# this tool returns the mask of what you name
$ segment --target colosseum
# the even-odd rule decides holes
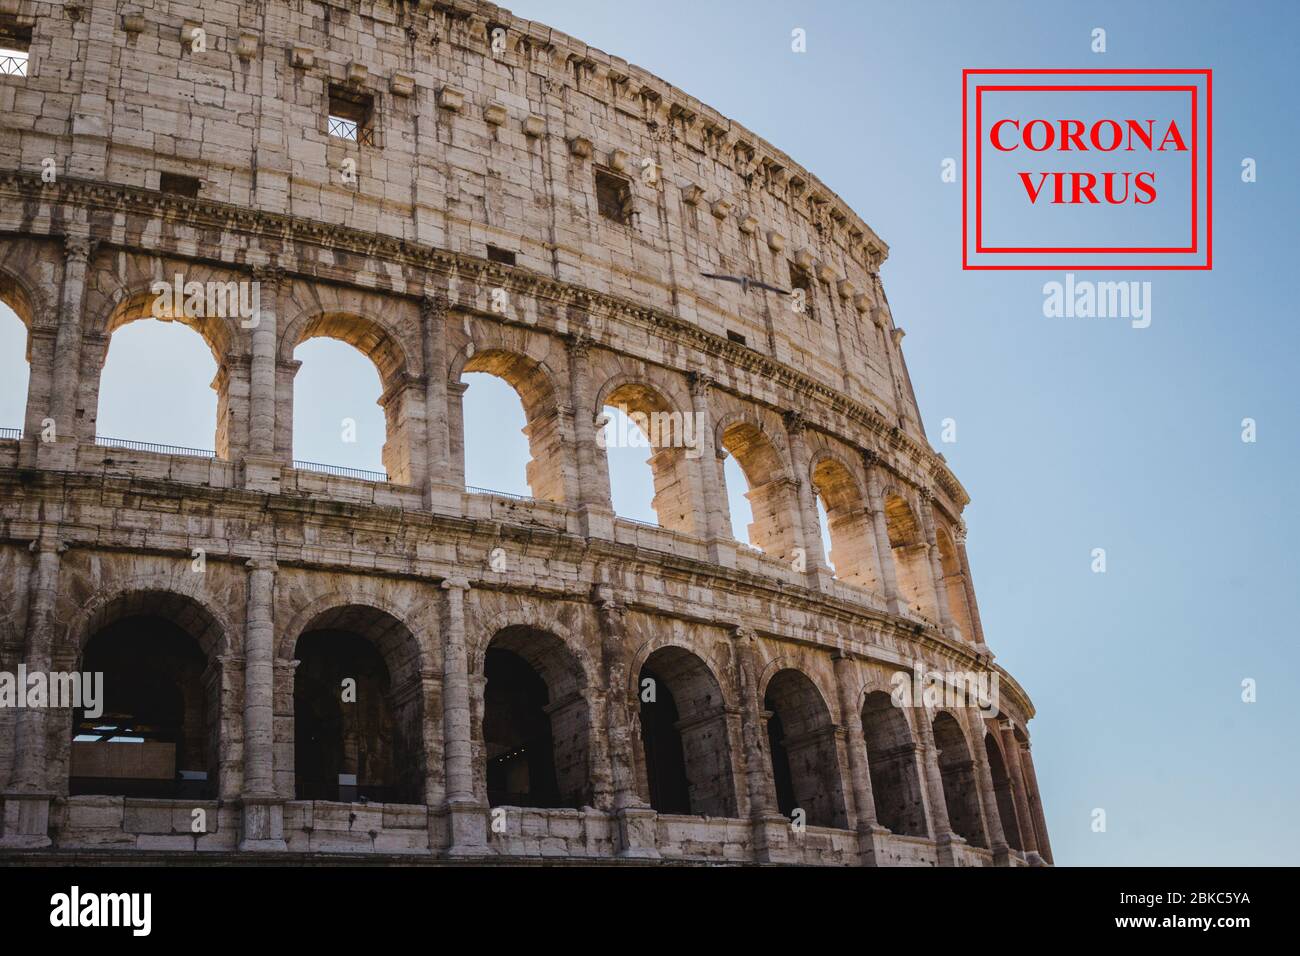
[[[838,196],[785,153],[656,76],[552,29],[476,0],[284,0],[201,4],[163,0],[0,0],[0,298],[25,323],[30,374],[25,419],[0,433],[0,667],[11,692],[0,712],[0,860],[585,863],[1027,866],[1053,862],[1027,734],[1034,706],[985,645],[964,539],[965,490],[927,440],[879,272],[888,247]],[[215,360],[218,420],[208,453],[101,437],[96,426],[101,371],[115,331],[150,316],[185,324],[202,336]],[[384,473],[357,474],[293,460],[295,348],[318,336],[344,341],[372,359],[383,383]],[[517,391],[527,418],[527,498],[466,487],[462,375],[493,374]],[[666,427],[651,452],[655,524],[615,515],[603,429],[609,407]],[[754,520],[742,545],[729,518],[723,464],[730,455],[743,473]],[[104,713],[55,688],[80,673],[104,675]],[[994,680],[995,706],[949,691],[972,673]],[[899,696],[900,675],[941,694]],[[817,508],[824,507],[832,548],[823,547]],[[175,276],[183,294],[159,305]]]

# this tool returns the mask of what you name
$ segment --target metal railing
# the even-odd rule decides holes
[[[21,440],[23,436],[23,430],[20,428],[0,428],[0,439],[4,439]]]
[[[298,460],[294,460],[292,465],[295,469],[315,472],[340,477],[356,478],[361,480],[384,483],[389,483],[389,476],[384,472],[365,470]]]
[[[100,447],[115,448],[147,452],[166,455],[195,457],[211,459],[216,457],[215,451],[184,447],[106,437],[96,435],[95,444]]]
[[[530,502],[538,500],[530,496],[467,485],[465,489],[467,493],[493,496],[500,497],[523,502]]]
[[[328,132],[329,136],[346,140],[369,146],[373,146],[373,130],[354,121],[331,115],[328,119]]]
[[[29,58],[27,53],[7,52],[0,55],[0,75],[8,75],[26,77],[27,73]]]

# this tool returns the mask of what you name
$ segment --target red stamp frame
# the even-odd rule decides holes
[[[976,140],[976,210],[975,253],[982,255],[1009,254],[1166,254],[1194,254],[1198,252],[1198,146],[1199,142],[1198,87],[1179,84],[1131,84],[1063,85],[1059,84],[975,85]],[[1189,247],[1077,247],[985,247],[982,235],[982,93],[986,91],[1128,91],[1191,92],[1191,240]],[[1101,269],[1209,270],[1212,266],[1212,69],[1008,69],[1000,70],[966,69],[963,73],[962,118],[963,141],[962,158],[963,171],[968,170],[970,77],[984,75],[1020,76],[1105,75],[1204,76],[1206,87],[1205,153],[1206,227],[1205,262],[1185,264],[1022,264],[1007,265],[970,263],[970,251],[968,175],[962,176],[962,265],[965,270],[1093,270]]]

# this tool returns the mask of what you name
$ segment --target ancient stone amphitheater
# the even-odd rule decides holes
[[[0,286],[0,296],[27,325],[30,380],[26,419],[0,438],[0,673],[104,675],[106,711],[91,715],[68,699],[0,708],[0,858],[129,860],[633,861],[871,865],[1030,865],[1052,861],[1026,730],[1034,707],[985,646],[964,543],[965,491],[927,441],[879,274],[888,247],[837,195],[783,152],[654,75],[542,25],[475,1],[273,0],[237,3],[0,0]],[[100,372],[116,329],[161,314],[201,333],[219,366],[214,452],[115,442],[96,433]],[[384,385],[386,474],[356,475],[292,460],[295,347],[321,335],[349,343],[373,359]],[[468,372],[493,373],[515,388],[527,415],[529,498],[465,487],[461,401]],[[668,426],[651,457],[658,525],[620,519],[612,510],[602,413],[611,405]],[[997,713],[950,694],[904,707],[891,698],[897,675],[997,675]],[[729,523],[723,461],[731,454],[744,472],[755,519],[742,546]],[[159,288],[178,277],[187,299],[159,312]],[[827,512],[832,549],[823,553],[817,501]],[[251,289],[257,311],[236,308]]]

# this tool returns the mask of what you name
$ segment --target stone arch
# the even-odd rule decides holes
[[[899,835],[927,836],[929,832],[919,767],[919,755],[912,729],[902,709],[895,706],[889,692],[871,683],[860,698],[861,716],[876,814],[879,824]]]
[[[37,319],[37,310],[33,303],[38,301],[25,278],[10,271],[0,262],[0,303],[9,307],[24,326],[25,334],[23,355],[28,365],[25,390],[22,394],[21,420],[0,422],[0,427],[7,428],[21,426],[26,434],[34,423],[30,410],[33,404],[33,384],[39,384],[32,373],[33,330]],[[16,381],[10,387],[22,388]],[[18,398],[19,393],[15,391],[14,398]]]
[[[479,735],[483,745],[485,785],[491,805],[579,808],[593,803],[591,755],[592,722],[588,678],[582,661],[565,640],[548,630],[528,625],[511,625],[497,631],[483,648],[480,673],[484,679],[483,705]]]
[[[741,411],[722,416],[715,427],[715,448],[734,457],[748,485],[745,496],[750,503],[753,519],[748,531],[751,544],[773,558],[783,560],[791,559],[800,545],[797,488],[789,466],[788,450],[776,432],[765,429],[757,416]],[[719,484],[725,488],[725,479],[719,462]]]
[[[102,714],[93,719],[67,710],[65,734],[70,741],[68,776],[70,793],[207,799],[232,792],[237,787],[239,770],[231,746],[230,722],[238,718],[227,704],[233,677],[225,672],[225,659],[235,631],[223,613],[203,596],[184,592],[155,577],[128,580],[101,590],[89,600],[68,627],[68,651],[75,659],[72,670],[103,673]],[[111,742],[124,736],[144,741],[127,749]]]
[[[936,621],[940,619],[936,603],[927,543],[918,512],[902,493],[891,487],[883,495],[888,538],[894,559],[898,586],[904,601],[908,607]]]
[[[837,729],[825,697],[812,679],[803,671],[786,666],[771,674],[764,685],[762,698],[767,727],[769,750],[779,811],[789,817],[796,808],[804,809],[808,825],[841,828],[848,826],[846,806],[837,752]]]
[[[300,612],[284,633],[280,653],[289,645],[297,663],[293,673],[293,770],[298,798],[347,800],[361,796],[376,802],[417,803],[427,799],[425,652],[405,619],[369,600],[330,600],[326,597]],[[348,700],[345,680],[351,680],[352,699]]]
[[[833,452],[823,450],[812,458],[807,477],[826,511],[831,540],[831,553],[828,557],[835,568],[836,576],[844,581],[877,591],[883,590],[871,521],[862,487],[852,468]]]
[[[669,384],[653,381],[648,376],[619,373],[606,380],[598,391],[592,420],[602,415],[606,405],[620,408],[635,423],[652,447],[649,464],[653,474],[655,494],[651,503],[661,527],[672,531],[699,536],[706,532],[701,495],[694,479],[686,445],[700,438],[687,424],[692,408],[689,398]]]
[[[972,611],[967,598],[966,577],[957,547],[946,527],[941,525],[935,530],[942,572],[951,616],[965,638],[973,642],[976,640]]]
[[[25,274],[38,266],[40,252],[31,250],[29,241],[0,244],[0,300],[11,307],[29,331],[34,328],[47,327],[53,324],[52,313],[49,302],[39,283],[34,282]]]
[[[1009,769],[1003,755],[1001,742],[996,731],[986,729],[983,738],[992,781],[996,806],[1004,835],[1009,846],[1016,850],[1024,851],[1024,845],[1017,816]]]
[[[988,844],[981,815],[973,760],[965,731],[959,719],[946,709],[939,709],[932,720],[933,733],[945,802],[952,831],[973,846],[987,848]]]
[[[663,641],[653,649],[643,648],[634,658],[637,665],[628,669],[633,694],[645,679],[653,681],[653,701],[636,694],[640,726],[639,779],[643,797],[660,813],[733,817],[739,812],[732,768],[727,699],[714,671],[704,658],[676,642]]]
[[[352,346],[373,364],[379,376],[381,393],[377,401],[385,415],[385,440],[381,454],[388,480],[396,484],[410,486],[419,484],[424,478],[426,463],[426,410],[425,391],[419,363],[411,358],[420,352],[405,343],[395,324],[364,312],[348,309],[313,308],[301,313],[285,324],[278,343],[277,419],[277,446],[284,455],[292,448],[294,420],[293,383],[301,364],[294,356],[295,350],[304,343],[317,338],[327,338]]]
[[[515,391],[523,407],[526,422],[524,433],[528,441],[530,458],[526,466],[526,478],[533,498],[562,504],[573,497],[573,489],[566,487],[565,464],[570,454],[557,376],[544,359],[536,357],[506,341],[504,336],[479,333],[473,338],[487,342],[472,341],[453,356],[449,373],[449,421],[453,423],[452,445],[453,458],[463,479],[465,471],[463,402],[462,393],[468,387],[459,380],[464,373],[486,373],[501,379]]]

